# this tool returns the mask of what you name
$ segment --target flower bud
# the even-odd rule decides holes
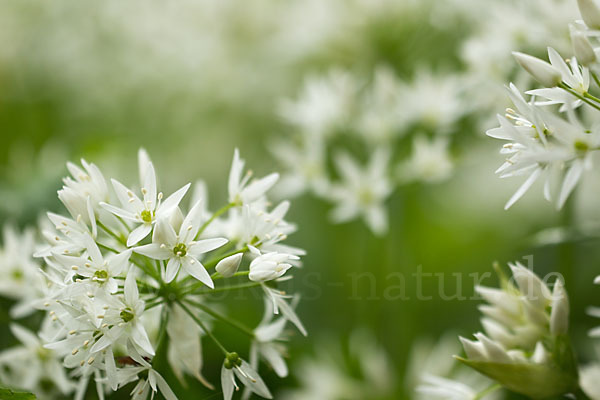
[[[596,2],[596,0],[578,0],[578,5],[580,13],[582,18],[586,24],[590,29],[600,29],[600,8]]]
[[[588,65],[596,61],[596,55],[594,50],[589,40],[583,33],[576,30],[571,30],[571,38],[574,54],[579,63],[583,65]]]
[[[264,254],[258,257],[251,262],[250,267],[249,279],[253,281],[262,282],[280,278],[292,265],[287,261],[299,259],[298,257],[283,253],[272,252]]]
[[[521,66],[524,69],[536,80],[546,87],[556,87],[562,80],[561,74],[557,69],[547,62],[527,54],[516,52],[512,53],[516,60]]]
[[[241,262],[244,253],[236,253],[236,254],[226,257],[219,261],[216,267],[216,271],[221,275],[226,278],[233,276],[237,271]]]
[[[553,293],[552,308],[550,322],[550,332],[554,335],[566,335],[568,331],[569,321],[569,301],[564,285],[561,280],[557,280],[554,287]]]

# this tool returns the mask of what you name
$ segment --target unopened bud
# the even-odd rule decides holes
[[[562,80],[561,74],[557,69],[547,62],[527,54],[516,52],[512,52],[513,55],[522,68],[526,70],[532,77],[544,86],[549,88],[557,86]]]
[[[237,271],[240,265],[241,261],[243,257],[243,253],[237,253],[228,257],[221,259],[216,266],[216,271],[224,277],[227,278],[233,276]]]

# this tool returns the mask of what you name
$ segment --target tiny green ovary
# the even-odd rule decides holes
[[[173,249],[173,253],[177,256],[182,257],[186,255],[187,253],[187,246],[183,243],[178,243]]]
[[[152,222],[153,216],[152,217],[152,212],[148,210],[145,210],[141,212],[140,216],[143,222],[149,223]]]
[[[120,312],[120,316],[123,321],[127,323],[134,319],[134,314],[133,312],[130,308],[126,308]]]

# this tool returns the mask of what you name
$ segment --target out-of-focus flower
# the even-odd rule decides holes
[[[381,148],[372,153],[368,165],[362,166],[345,153],[339,153],[335,159],[338,171],[343,180],[332,184],[328,196],[337,205],[330,215],[335,222],[344,222],[362,216],[372,231],[378,234],[384,234],[388,228],[387,212],[384,206],[385,201],[391,193],[393,188],[388,176],[389,151]]]

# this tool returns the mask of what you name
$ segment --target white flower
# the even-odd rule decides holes
[[[337,204],[331,215],[334,222],[344,222],[362,216],[371,230],[377,234],[384,234],[388,228],[387,214],[383,204],[392,191],[392,186],[387,176],[389,152],[381,148],[372,153],[368,166],[362,167],[346,153],[339,153],[335,159],[338,170],[342,178],[342,182],[333,183],[328,197]]]
[[[115,278],[120,276],[126,269],[128,265],[128,260],[131,254],[131,250],[126,250],[118,254],[113,254],[105,259],[99,249],[97,243],[88,235],[82,237],[88,256],[81,257],[69,256],[62,254],[53,254],[54,259],[64,267],[65,272],[64,279],[65,283],[73,279],[74,275],[78,277],[79,281],[85,280],[94,283],[103,288],[109,293],[115,293],[118,289],[118,283]]]
[[[253,281],[262,282],[273,280],[283,276],[288,269],[293,266],[288,262],[291,260],[297,260],[300,258],[293,255],[282,253],[272,252],[270,253],[266,253],[259,256],[252,261],[249,267],[250,270],[249,275],[249,279]]]
[[[580,95],[584,95],[588,91],[590,83],[590,73],[588,67],[580,67],[575,57],[571,58],[569,67],[554,48],[548,47],[548,53],[551,64],[560,72],[563,82]],[[539,101],[534,104],[539,105],[563,104],[559,111],[564,112],[571,108],[576,108],[583,104],[582,100],[576,98],[570,93],[561,88],[554,87],[552,88],[546,88],[527,91],[527,94],[538,96],[548,99],[548,101]]]
[[[34,240],[33,231],[27,229],[21,233],[17,232],[13,226],[6,225],[3,230],[3,245],[0,249],[0,295],[18,301],[11,309],[11,316],[16,317],[23,317],[30,314],[35,311],[34,305],[39,299],[43,295],[46,285],[40,271],[40,266],[31,258],[34,248]]]
[[[462,93],[464,86],[460,77],[453,75],[436,75],[426,69],[418,68],[414,78],[400,92],[399,108],[396,112],[400,115],[400,122],[403,126],[418,125],[437,134],[446,134],[452,132],[455,124],[468,111]]]
[[[328,186],[325,164],[325,145],[321,139],[317,138],[312,138],[303,136],[302,144],[283,142],[278,142],[271,147],[271,152],[286,169],[286,173],[282,175],[281,179],[274,188],[274,192],[280,197],[293,197],[301,194],[308,190],[316,194],[321,194],[325,192]]]
[[[153,164],[149,160],[143,169],[142,164],[146,158],[140,152],[140,174],[144,173],[141,190],[144,199],[141,199],[132,191],[116,180],[111,180],[116,194],[123,208],[120,208],[104,202],[100,204],[108,211],[126,220],[141,224],[129,234],[127,241],[127,247],[133,246],[146,237],[151,231],[153,226],[158,219],[168,218],[177,207],[189,188],[190,184],[185,185],[170,196],[162,203],[163,192],[157,193],[157,187],[156,176]]]
[[[0,376],[4,381],[22,389],[29,390],[37,393],[44,398],[52,392],[42,385],[46,382],[51,382],[58,390],[62,396],[66,396],[74,390],[74,383],[67,377],[67,373],[61,362],[61,356],[55,352],[45,348],[40,338],[30,331],[17,324],[11,324],[10,329],[12,333],[22,344],[0,352]]]
[[[73,218],[79,221],[81,219],[91,226],[93,234],[96,237],[96,213],[99,203],[104,201],[108,201],[109,197],[108,189],[104,177],[99,169],[96,165],[88,163],[81,159],[84,170],[72,163],[67,163],[67,167],[72,176],[63,179],[65,186],[58,193],[59,198],[69,211]]]
[[[552,65],[540,59],[524,53],[516,52],[512,53],[516,60],[521,66],[524,69],[536,80],[544,86],[549,88],[557,86],[561,81],[561,73]]]
[[[140,299],[134,271],[130,271],[125,279],[124,292],[124,298],[113,304],[109,304],[108,309],[106,310],[102,319],[102,323],[110,327],[96,342],[92,347],[91,352],[95,353],[103,350],[107,347],[112,345],[123,337],[130,338],[133,343],[146,353],[150,355],[154,355],[154,350],[149,340],[148,335],[140,318],[145,308],[145,302]]]
[[[190,275],[213,289],[214,285],[210,276],[198,258],[201,254],[209,252],[227,243],[227,238],[218,238],[199,240],[195,239],[201,224],[200,203],[196,203],[189,212],[182,223],[177,234],[170,222],[165,219],[159,220],[153,234],[153,243],[134,248],[134,252],[159,260],[168,260],[165,277],[167,283],[173,281],[177,275],[181,267]]]
[[[228,182],[229,202],[240,205],[249,204],[262,198],[269,189],[275,184],[279,177],[279,173],[272,173],[260,179],[249,181],[252,175],[250,171],[245,175],[243,175],[245,161],[240,158],[238,149],[235,149]]]
[[[356,90],[356,84],[352,75],[340,70],[331,70],[326,76],[311,76],[306,79],[302,91],[296,101],[288,100],[281,103],[281,114],[287,122],[296,126],[304,133],[321,137],[333,134],[345,124],[351,112],[352,103]]]
[[[266,299],[272,302],[272,309],[274,314],[278,314],[281,312],[286,319],[296,326],[297,329],[305,336],[307,336],[307,331],[298,317],[294,309],[291,305],[286,302],[286,298],[287,300],[293,297],[284,293],[286,292],[282,292],[277,289],[271,288],[263,284],[262,287],[266,295]]]
[[[509,208],[527,191],[536,180],[545,175],[544,196],[549,202],[554,196],[551,189],[552,178],[565,168],[568,170],[564,176],[557,198],[557,207],[561,209],[581,177],[584,170],[591,168],[591,150],[597,148],[600,143],[600,137],[597,131],[586,131],[577,119],[572,109],[568,110],[569,121],[544,111],[525,101],[515,86],[511,84],[509,94],[518,111],[507,109],[507,116],[515,122],[513,126],[506,117],[498,116],[500,127],[488,130],[487,135],[495,138],[510,141],[502,147],[501,153],[510,155],[502,166],[496,171],[502,178],[523,175],[530,175],[506,204],[505,208]]]
[[[448,148],[448,141],[446,137],[436,137],[429,140],[423,135],[418,135],[413,142],[413,149],[410,158],[399,166],[399,172],[401,177],[406,180],[420,180],[430,183],[440,182],[448,178],[452,174],[453,167]]]
[[[116,379],[119,383],[119,386],[123,386],[131,381],[136,379],[139,373],[146,372],[148,377],[140,379],[131,392],[132,400],[146,400],[149,394],[152,400],[159,390],[166,400],[177,400],[176,396],[164,378],[158,372],[153,369],[151,364],[147,361],[135,349],[129,342],[127,348],[129,356],[140,366],[122,368],[117,373]]]
[[[233,395],[234,390],[240,390],[236,383],[236,378],[245,385],[244,386],[254,393],[264,398],[271,399],[273,398],[269,390],[260,376],[247,362],[242,360],[236,353],[229,353],[226,358],[221,370],[221,381],[224,400],[231,400]]]

